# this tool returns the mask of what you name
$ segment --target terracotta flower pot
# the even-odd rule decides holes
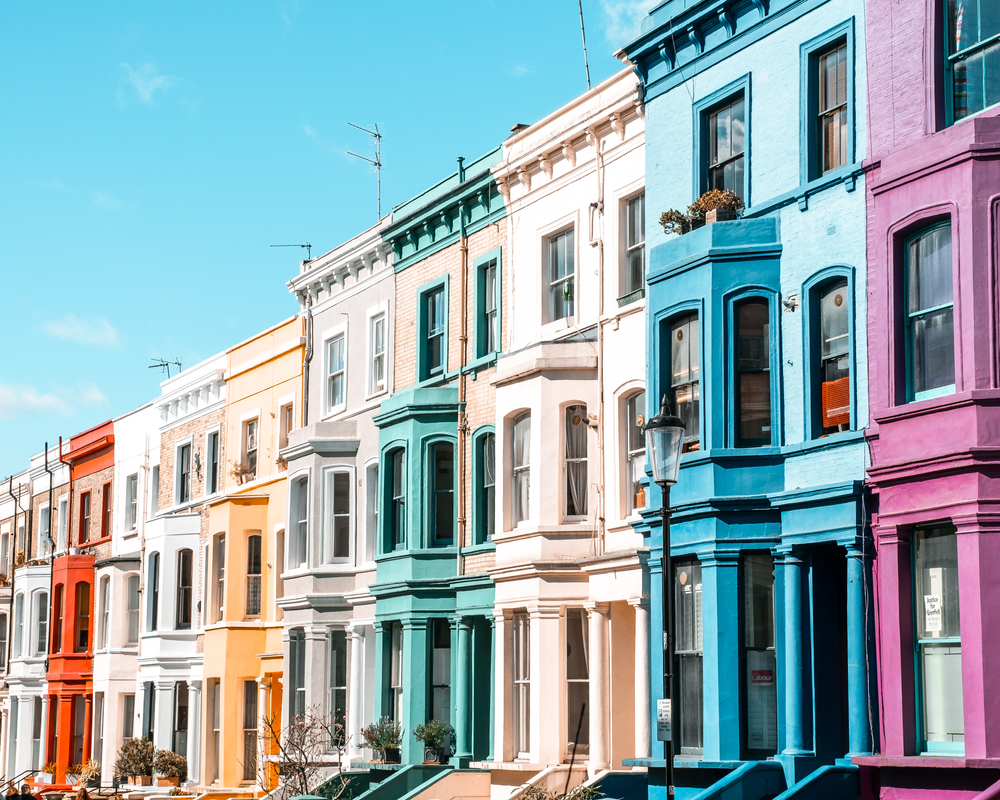
[[[705,220],[706,224],[711,224],[720,221],[732,221],[736,219],[736,212],[729,209],[720,209],[712,209],[706,212],[706,216]]]
[[[162,786],[179,787],[180,777],[156,776],[156,786]]]
[[[133,784],[139,786],[147,786],[151,785],[152,781],[152,776],[146,775],[140,775],[138,776],[133,776]]]

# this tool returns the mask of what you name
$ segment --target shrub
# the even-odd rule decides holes
[[[152,772],[155,749],[151,742],[142,738],[131,738],[123,741],[114,765],[114,775],[118,777],[139,776],[150,776]]]
[[[688,209],[688,216],[692,219],[703,219],[708,211],[718,209],[732,211],[737,214],[744,209],[744,203],[734,191],[727,190],[709,190],[691,204]]]
[[[414,731],[414,736],[418,741],[423,742],[424,746],[430,748],[439,748],[443,746],[445,739],[454,732],[454,728],[449,722],[438,720],[432,720],[425,724],[418,725]]]
[[[186,780],[188,772],[188,767],[186,758],[169,750],[157,750],[152,765],[157,775],[169,778],[178,778],[181,780]]]

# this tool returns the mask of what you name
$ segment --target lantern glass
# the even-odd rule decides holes
[[[660,484],[672,485],[676,483],[678,478],[685,429],[682,425],[678,426],[668,425],[657,425],[646,428],[647,455],[655,483]]]

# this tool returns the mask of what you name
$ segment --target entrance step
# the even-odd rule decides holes
[[[776,797],[775,800],[857,800],[860,796],[860,780],[858,767],[851,765],[827,765],[816,770]]]
[[[775,761],[756,761],[745,763],[707,789],[694,796],[693,800],[776,800],[787,788],[783,766]]]

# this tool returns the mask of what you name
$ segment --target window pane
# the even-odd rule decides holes
[[[345,472],[338,472],[333,474],[333,495],[332,499],[333,513],[333,558],[347,558],[350,554],[350,495],[351,483],[350,474]]]
[[[950,226],[945,225],[933,229],[911,241],[908,250],[909,265],[908,310],[913,313],[951,303],[953,299],[951,233]]]
[[[918,638],[925,639],[956,638],[960,635],[959,582],[957,544],[957,535],[952,528],[919,529],[915,534],[917,587],[916,594]]]
[[[737,430],[737,446],[757,446],[771,444],[771,407],[769,361],[769,308],[767,302],[749,301],[740,305],[737,310],[737,328],[738,332],[737,351],[738,387],[737,406],[738,421]]]
[[[587,513],[588,478],[587,465],[587,415],[586,406],[574,405],[566,408],[566,436],[567,516],[581,516]]]
[[[434,537],[437,542],[443,542],[452,540],[454,527],[454,512],[453,508],[454,492],[453,449],[452,444],[439,444],[434,447],[433,455],[434,529]]]
[[[515,421],[513,429],[513,453],[512,520],[515,525],[519,522],[529,518],[530,510],[529,486],[530,480],[530,415],[527,414]]]
[[[949,386],[955,383],[953,310],[949,308],[915,319],[913,327],[913,356],[914,392],[921,392],[941,387]]]
[[[703,745],[703,696],[702,673],[703,660],[702,613],[702,590],[701,565],[695,562],[674,565],[675,618],[680,690],[678,711],[680,732],[680,743],[682,752],[700,752]]]

